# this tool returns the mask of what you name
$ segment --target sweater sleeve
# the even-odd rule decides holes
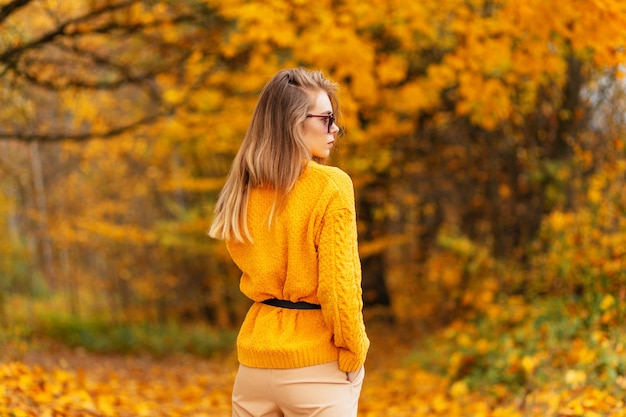
[[[333,332],[335,345],[339,348],[339,368],[345,372],[356,371],[363,366],[370,343],[366,334],[363,320],[362,309],[361,267],[358,251],[356,221],[353,192],[351,187],[349,195],[334,200],[333,208],[324,216],[319,237],[318,254],[319,279],[318,290],[318,298],[322,307],[322,314],[327,325]]]

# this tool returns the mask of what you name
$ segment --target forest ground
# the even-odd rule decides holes
[[[13,417],[102,416],[230,416],[230,397],[237,366],[236,357],[232,351],[208,358],[179,354],[157,358],[146,355],[98,354],[48,341],[39,341],[28,346],[9,360],[7,353],[0,364],[0,415]],[[409,358],[422,348],[422,355],[428,356],[415,329],[380,322],[367,326],[372,343],[366,366],[366,377],[360,401],[359,417],[390,416],[478,416],[493,417],[516,416],[556,416],[610,417],[626,416],[624,400],[601,390],[582,384],[572,387],[556,381],[515,393],[508,391],[505,387],[489,386],[476,390],[459,381],[454,382]]]

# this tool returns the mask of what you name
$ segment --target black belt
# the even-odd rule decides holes
[[[269,299],[261,302],[264,304],[272,306],[290,309],[309,310],[317,310],[321,309],[321,306],[317,304],[314,304],[302,301],[297,302],[293,302],[285,300],[275,299]]]

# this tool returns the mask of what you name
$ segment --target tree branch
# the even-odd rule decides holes
[[[160,73],[167,70],[169,68],[161,68],[138,75],[132,75],[121,67],[116,69],[120,75],[115,80],[109,81],[95,81],[91,82],[79,79],[68,79],[59,81],[59,79],[51,80],[44,79],[37,77],[36,72],[23,70],[19,68],[14,64],[8,66],[13,72],[13,73],[34,85],[38,86],[50,91],[60,91],[69,88],[74,88],[88,90],[114,90],[130,84],[139,84],[152,79]],[[48,64],[56,64],[48,61]]]
[[[14,0],[0,8],[0,24],[5,20],[13,13],[20,8],[26,5],[33,0]]]
[[[64,45],[63,42],[52,42],[55,37],[77,38],[84,35],[95,34],[109,34],[119,30],[121,36],[137,33],[141,34],[143,30],[160,26],[164,21],[156,21],[145,24],[122,25],[114,22],[110,22],[85,30],[76,30],[66,31],[65,28],[79,20],[89,20],[89,16],[94,17],[105,11],[109,12],[112,8],[106,8],[62,24],[55,30],[30,43],[6,52],[0,56],[0,62],[4,61],[6,66],[1,69],[0,77],[10,71],[29,82],[49,90],[56,91],[65,88],[78,88],[98,90],[115,89],[127,84],[143,82],[161,73],[170,69],[188,57],[189,53],[181,53],[179,45],[161,41],[158,45],[162,48],[168,48],[169,63],[165,62],[158,67],[145,70],[143,74],[133,75],[128,68],[92,51],[73,46]],[[82,79],[76,78],[63,81],[43,79],[37,75],[36,71],[31,64],[20,65],[21,58],[13,58],[29,50],[43,47],[46,44],[51,44],[64,51],[90,60],[96,68],[99,64],[114,71],[118,74],[113,81],[86,81]],[[183,14],[168,22],[178,24],[194,21],[195,17],[191,15]],[[50,64],[58,66],[56,62],[47,62],[41,61],[40,64]],[[172,60],[172,55],[180,55]],[[120,3],[117,7],[123,7]]]
[[[126,8],[135,3],[133,0],[129,0],[116,4],[106,6],[92,11],[82,16],[66,21],[53,30],[30,42],[22,44],[20,47],[14,48],[7,51],[0,55],[0,62],[11,62],[13,57],[28,50],[36,48],[47,43],[49,43],[59,36],[71,34],[68,30],[70,26],[82,23],[107,13]]]
[[[169,115],[173,112],[169,110],[150,115],[131,123],[122,126],[111,128],[110,130],[102,132],[70,133],[21,133],[17,132],[13,133],[0,131],[0,140],[17,140],[25,142],[33,142],[37,141],[50,143],[54,142],[69,141],[83,141],[93,139],[108,139],[133,130],[145,125],[155,122],[161,118]]]

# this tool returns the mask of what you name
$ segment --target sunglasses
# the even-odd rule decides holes
[[[326,119],[327,125],[327,133],[331,133],[331,130],[332,126],[335,122],[335,115],[332,113],[328,114],[322,115],[307,114],[306,117],[309,118],[322,118]]]

